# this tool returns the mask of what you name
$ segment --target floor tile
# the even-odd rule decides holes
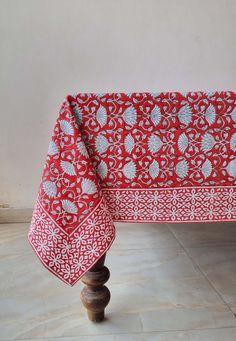
[[[113,309],[117,312],[119,311],[140,313],[143,326],[145,331],[182,329],[191,328],[215,328],[219,326],[236,326],[236,321],[232,313],[219,297],[188,257],[183,251],[171,249],[164,249],[160,250],[115,250],[109,256],[107,260],[107,264],[112,263],[116,264],[110,282],[110,286],[115,294],[113,298]],[[111,260],[114,256],[118,259],[115,261]],[[171,323],[173,319],[177,323]],[[168,316],[172,316],[171,321]]]
[[[158,332],[140,333],[118,334],[108,334],[81,336],[79,338],[79,341],[223,341],[221,340],[230,341],[235,341],[236,337],[236,328],[215,328],[217,329],[197,330],[180,331],[166,332]],[[78,341],[78,336],[72,337],[57,337],[56,341]],[[51,341],[56,340],[52,338],[40,338],[34,339],[30,338],[31,341]],[[15,341],[22,341],[22,339],[15,339]]]
[[[180,243],[185,247],[195,247],[208,246],[215,245],[213,246],[222,245],[230,245],[234,244],[236,246],[236,222],[222,222],[220,223],[197,223],[191,224],[193,223],[179,224],[168,224],[169,229],[172,231]]]
[[[172,309],[149,311],[141,314],[141,318],[143,325],[144,331],[160,331],[164,330],[166,331],[175,330],[200,329],[226,327],[236,327],[236,321],[231,311],[230,311],[225,307],[221,306],[215,307],[206,307],[194,309],[188,308],[184,308]]]
[[[163,332],[143,333],[139,334],[119,335],[114,335],[114,341],[223,341],[221,340],[230,341],[235,341],[236,335],[236,328],[223,328],[221,329],[217,329],[185,331]],[[72,339],[67,341],[73,341]]]
[[[176,239],[170,231],[167,224],[143,223],[119,223],[121,222],[115,224],[117,229],[116,238],[113,245],[117,249],[141,249],[158,248],[173,247],[180,248],[180,245]]]
[[[19,253],[17,254],[27,253],[31,252],[31,248],[28,242],[27,235],[29,228],[29,223],[16,223],[12,224],[0,224],[0,256],[3,255],[9,255]]]
[[[114,335],[109,334],[107,335],[97,335],[81,336],[80,335],[79,340],[77,336],[71,337],[57,337],[56,339],[54,338],[39,338],[35,339],[30,338],[30,341],[110,341],[115,341]],[[22,341],[22,339],[13,339],[16,341]]]
[[[193,248],[188,248],[189,253],[193,259],[199,266],[201,270],[209,280],[223,298],[225,302],[231,305],[236,305],[236,246],[227,246],[215,247],[211,247]]]
[[[202,274],[203,269],[207,276],[212,273],[209,269],[213,267],[217,268],[216,261],[220,268],[216,280],[222,271],[223,276],[230,276],[230,290],[222,292],[222,296],[227,294],[231,299],[232,307],[236,309],[233,290],[233,267],[235,263],[234,245],[217,247],[222,251],[219,255],[216,247],[194,247],[186,250],[197,260],[201,270],[195,265],[164,224],[158,226],[156,232],[154,223],[146,226],[143,232],[141,226],[134,224],[132,233],[131,225],[119,225],[117,242],[110,250],[105,261],[111,272],[111,277],[108,283],[112,296],[111,301],[106,311],[106,320],[100,324],[93,324],[87,319],[85,310],[80,301],[81,281],[73,289],[60,281],[43,267],[28,244],[26,237],[28,229],[28,224],[10,224],[7,229],[6,224],[0,234],[4,240],[2,244],[3,248],[0,254],[0,270],[3,275],[0,284],[0,302],[1,308],[0,317],[1,331],[0,340],[19,339],[32,339],[74,341],[78,336],[80,341],[119,340],[205,340],[213,334],[215,341],[220,333],[215,332],[216,328],[225,332],[230,341],[235,332],[236,320],[232,312]],[[198,249],[202,254],[194,253]],[[210,261],[205,263],[205,257]]]

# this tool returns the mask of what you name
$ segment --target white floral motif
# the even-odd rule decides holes
[[[63,161],[63,159],[60,164],[61,164],[61,167],[65,173],[71,176],[76,175],[76,172],[74,167],[73,164],[67,161]]]
[[[236,108],[231,112],[231,116],[234,122],[236,122]]]
[[[152,123],[155,125],[153,126],[157,126],[160,123],[161,119],[161,112],[160,108],[156,105],[155,106],[151,112],[151,115],[150,115]]]
[[[97,150],[99,154],[102,154],[106,152],[109,146],[109,143],[106,137],[102,135],[99,134],[96,139],[95,141],[95,145],[96,149]]]
[[[61,239],[61,234],[60,236],[59,228],[57,228],[53,229],[51,225],[49,225],[47,230],[46,231],[48,240],[51,241],[49,240],[53,240],[54,244],[55,243],[59,240]]]
[[[82,245],[86,245],[86,241],[89,237],[89,236],[87,233],[86,235],[84,231],[81,231],[80,235],[79,233],[75,233],[74,236],[73,242],[71,243],[76,244],[76,247],[80,247]]]
[[[38,256],[46,267],[62,280],[68,284],[73,286],[96,261],[101,253],[105,253],[112,243],[115,235],[114,223],[111,220],[110,211],[104,211],[105,202],[103,199],[94,211],[89,220],[91,224],[97,220],[99,221],[99,226],[106,226],[106,230],[102,228],[92,232],[86,235],[87,222],[82,223],[79,228],[80,232],[76,232],[69,236],[61,229],[56,226],[54,221],[47,215],[46,217],[47,223],[41,226],[41,221],[33,219],[31,225],[28,237],[31,244]],[[34,217],[44,215],[41,205],[37,201],[34,212]]]
[[[207,133],[205,133],[202,138],[201,147],[204,152],[207,152],[211,150],[214,146],[216,142],[214,138],[211,134]]]
[[[86,147],[83,141],[77,143],[77,147],[81,154],[86,157],[89,157]]]
[[[152,179],[155,179],[158,175],[160,170],[158,162],[155,159],[150,166],[149,169],[149,173]]]
[[[159,137],[159,136],[152,134],[149,139],[148,141],[148,145],[149,151],[153,154],[157,153],[159,151],[163,144],[160,138]]]
[[[55,182],[49,181],[45,181],[42,186],[43,186],[44,191],[48,196],[49,198],[53,198],[55,197],[57,192],[57,188]]]
[[[61,129],[64,133],[68,135],[72,135],[74,134],[74,130],[72,126],[69,122],[65,120],[60,120],[62,121],[59,121]]]
[[[74,269],[67,264],[63,264],[63,266],[61,266],[61,272],[63,275],[64,280],[68,281],[69,284],[69,279],[70,281],[73,276],[74,270]]]
[[[46,254],[49,249],[47,241],[42,239],[43,238],[38,238],[40,239],[36,239],[36,244],[35,242],[37,249],[38,252],[43,252],[41,253]]]
[[[65,212],[75,214],[77,213],[77,208],[75,204],[69,200],[62,200],[62,206]]]
[[[232,197],[236,208],[236,188],[233,189],[222,186],[209,188],[209,187],[188,188],[180,187],[169,189],[161,189],[155,190],[156,196],[161,198],[161,200],[152,201],[153,191],[140,189],[136,191],[135,200],[133,200],[133,191],[128,189],[112,190],[107,189],[103,191],[104,196],[108,205],[110,211],[115,221],[158,221],[162,222],[195,221],[227,220],[236,219],[236,209],[232,210],[222,209],[222,204],[225,208],[232,204]],[[117,200],[117,192],[119,192],[119,200]],[[204,202],[204,205],[195,204],[197,203]],[[214,204],[214,210],[211,208]],[[129,205],[126,204],[128,201]]]
[[[80,125],[83,120],[83,116],[82,111],[77,104],[73,109],[78,125],[79,123]]]
[[[88,245],[87,248],[87,253],[89,257],[90,258],[94,256],[97,256],[95,257],[99,256],[100,247],[98,246],[97,242],[94,242],[93,245]]]
[[[78,258],[80,259],[73,259],[73,263],[72,268],[74,271],[79,272],[81,270],[85,270],[86,268],[86,262],[83,258],[83,257]]]
[[[89,194],[93,194],[97,192],[97,188],[94,182],[95,181],[93,181],[89,179],[83,179],[82,182],[81,186],[82,188],[83,193]]]
[[[52,251],[51,255],[49,256],[48,257],[49,262],[50,260],[49,265],[50,267],[54,267],[55,266],[56,268],[60,268],[61,266],[62,263],[63,265],[64,261],[62,259],[62,255],[60,254],[56,254]]]
[[[97,111],[96,114],[96,116],[97,120],[101,127],[103,127],[107,122],[107,112],[104,106],[100,105],[100,106]]]
[[[98,174],[102,180],[106,178],[107,177],[108,171],[107,164],[102,160],[98,166],[97,171]]]
[[[182,124],[189,125],[192,119],[192,112],[190,106],[187,104],[185,105],[179,110],[178,115],[179,120]]]
[[[185,178],[187,176],[189,165],[188,167],[188,162],[185,160],[183,160],[179,162],[176,166],[176,174],[181,178]]]
[[[201,170],[204,177],[205,178],[209,177],[212,171],[212,165],[210,161],[211,160],[206,160],[203,164]]]
[[[236,159],[235,159],[231,161],[230,161],[226,168],[229,175],[235,178],[236,178]]]
[[[209,124],[210,125],[211,125],[215,122],[216,116],[216,112],[214,106],[211,104],[210,104],[206,111],[206,119]]]
[[[132,106],[129,107],[124,111],[123,116],[125,123],[126,123],[131,126],[133,126],[136,122],[137,117],[137,113],[134,107]]]
[[[231,138],[230,141],[230,146],[231,150],[235,152],[236,150],[236,133],[234,133]]]
[[[131,134],[128,134],[125,138],[124,142],[125,148],[128,153],[132,153],[133,149],[134,149],[135,145],[134,139]]]
[[[179,136],[178,143],[178,147],[182,154],[183,152],[183,155],[185,151],[188,147],[188,142],[189,144],[188,138],[185,133],[183,133]]]
[[[57,154],[58,152],[58,148],[54,141],[50,141],[48,151],[48,155],[52,155],[50,156]]]
[[[219,199],[219,193],[214,190],[214,188],[213,188],[208,192],[207,192],[205,197],[207,201],[211,201],[209,202],[214,203],[214,201],[220,200]]]
[[[71,246],[69,242],[67,241],[69,240],[63,239],[62,243],[60,244],[58,244],[58,245],[61,250],[62,251],[60,251],[62,255],[67,254],[65,253],[70,253],[71,251]]]
[[[126,178],[131,179],[133,179],[135,177],[136,173],[136,166],[134,162],[132,161],[131,161],[126,164],[125,165],[123,168],[123,174],[124,174]]]

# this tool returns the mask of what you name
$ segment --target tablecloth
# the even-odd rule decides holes
[[[28,236],[31,245],[45,267],[63,281],[72,286],[86,273],[111,246],[115,236],[115,221],[141,222],[195,222],[236,221],[236,94],[232,91],[214,91],[210,92],[194,91],[196,92],[126,93],[81,93],[66,96],[60,108],[50,143],[37,199]]]

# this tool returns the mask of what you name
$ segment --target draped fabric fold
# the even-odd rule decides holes
[[[101,94],[81,93],[67,96],[61,107],[52,135],[28,237],[35,252],[45,267],[69,285],[74,285],[96,262],[110,247],[115,237],[114,221],[147,222],[195,222],[236,221],[236,94],[231,91],[223,91],[199,92],[125,93],[109,93]]]
[[[113,221],[102,193],[98,179],[91,162],[77,123],[76,118],[69,101],[69,95],[61,107],[49,146],[48,152],[38,196],[33,215],[30,230],[28,236],[31,245],[44,266],[66,283],[72,286],[83,276],[110,247],[115,236],[115,229]]]

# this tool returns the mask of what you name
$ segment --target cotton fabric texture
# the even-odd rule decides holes
[[[50,143],[37,199],[28,236],[31,245],[44,266],[64,282],[72,286],[86,273],[111,246],[115,236],[114,221],[143,222],[195,222],[236,221],[236,95],[233,91],[208,92],[108,93],[103,94],[81,93],[66,96],[61,106]]]

